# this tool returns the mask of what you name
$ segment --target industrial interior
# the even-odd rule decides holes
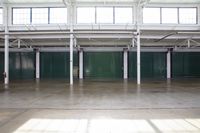
[[[200,35],[200,0],[0,0],[0,133],[176,133],[200,133]]]

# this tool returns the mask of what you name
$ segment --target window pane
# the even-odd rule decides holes
[[[113,8],[107,7],[97,7],[97,23],[113,23]]]
[[[95,8],[93,7],[78,7],[77,10],[77,23],[95,23]]]
[[[30,8],[13,8],[13,24],[30,24]]]
[[[160,8],[144,8],[143,11],[143,23],[150,23],[155,24],[153,23],[157,24],[160,24]]]
[[[180,24],[196,24],[197,22],[197,9],[195,8],[179,8],[179,20]]]
[[[48,24],[48,8],[32,8],[32,23],[35,24]]]
[[[178,22],[178,12],[177,8],[162,8],[162,23],[175,24],[179,23]]]
[[[3,10],[4,9],[0,8],[0,24],[3,24]]]
[[[50,8],[50,23],[67,23],[67,8]]]
[[[118,23],[132,23],[132,8],[117,8],[119,7],[115,8],[115,21],[116,25]]]

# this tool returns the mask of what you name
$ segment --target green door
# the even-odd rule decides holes
[[[45,79],[56,79],[69,78],[70,67],[69,58],[70,60],[69,52],[41,52],[40,59],[40,68],[41,78]],[[77,68],[78,64],[78,57],[77,53],[74,53],[74,71]],[[74,76],[77,77],[77,75]]]
[[[175,53],[176,52],[172,53],[172,76],[175,77],[200,77],[200,53],[196,52],[192,53],[186,52],[179,52]]]
[[[156,52],[142,52],[141,55],[141,77],[144,78],[165,78],[166,76],[166,53]],[[129,78],[136,78],[137,76],[137,53],[135,52],[130,52],[129,55]]]
[[[9,77],[11,80],[14,79],[34,79],[35,77],[35,53],[33,52],[10,52],[9,55]]]
[[[84,54],[84,77],[87,78],[105,79],[119,79],[123,77],[123,61],[122,52],[87,52],[85,53]]]

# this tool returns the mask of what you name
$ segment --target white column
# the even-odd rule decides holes
[[[4,49],[5,47],[4,51],[5,49],[4,54],[4,82],[6,85],[9,84],[9,37],[8,32],[9,34],[8,23],[8,10],[6,6],[5,5],[3,9],[4,11],[4,18],[5,32],[5,40],[4,44],[5,42],[4,46],[5,44]]]
[[[170,49],[167,53],[167,78],[170,79],[171,77],[171,53]]]
[[[70,34],[70,85],[73,85],[73,34]]]
[[[74,17],[73,12],[74,14],[73,8],[74,10],[72,3],[70,3],[69,8],[70,13],[69,11],[70,17],[69,21],[70,25],[70,85],[73,85],[73,52],[74,42],[73,27],[73,15]]]
[[[137,84],[140,85],[141,83],[141,63],[140,65],[141,61],[140,56],[141,55],[140,42],[140,30],[138,26],[137,28]]]
[[[79,79],[83,79],[83,51],[84,50],[80,49],[79,54]]]
[[[39,79],[40,77],[40,51],[38,50],[36,50],[36,79]]]
[[[123,68],[124,72],[124,79],[128,79],[128,50],[126,49],[124,49],[124,57],[123,55],[124,59],[124,70]]]

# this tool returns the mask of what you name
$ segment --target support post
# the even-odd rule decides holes
[[[141,60],[140,55],[141,57],[141,51],[140,46],[141,48],[140,41],[140,30],[138,26],[137,27],[137,84],[140,85],[141,83]]]
[[[70,34],[70,85],[73,85],[73,34]]]
[[[9,84],[9,37],[8,32],[9,34],[8,23],[8,11],[7,6],[4,6],[4,17],[5,33],[5,37],[4,46],[5,44],[4,48],[5,52],[4,50],[4,84],[7,85]]]
[[[124,60],[124,70],[123,68],[124,72],[124,79],[128,79],[128,49],[124,49],[124,57],[123,55],[124,59],[123,62]]]
[[[83,79],[83,49],[80,49],[79,54],[79,79]]]
[[[70,1],[69,5],[69,9],[70,13],[69,12],[70,16],[69,15],[70,19],[69,18],[70,25],[70,85],[73,85],[73,53],[74,41],[73,26],[73,20],[74,20],[73,16],[74,10],[73,12],[74,8],[74,7],[72,3]]]
[[[36,51],[36,79],[39,79],[40,77],[40,52],[38,48]]]
[[[167,55],[167,79],[171,79],[171,52],[172,51],[168,50]]]

